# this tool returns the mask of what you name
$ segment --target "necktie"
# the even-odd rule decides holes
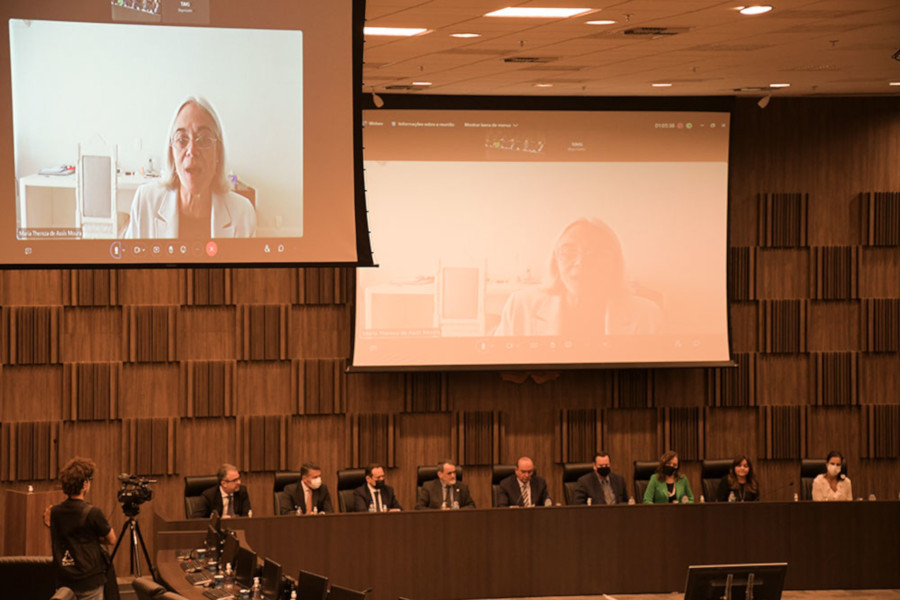
[[[610,483],[608,478],[601,480],[601,486],[604,493],[605,503],[610,505],[615,503],[615,499],[612,491]]]
[[[529,484],[525,484],[522,488],[522,498],[523,506],[527,507],[532,505],[531,501],[530,486]]]
[[[443,486],[444,497],[443,498],[443,503],[445,507],[449,507],[451,503],[450,498],[449,486]]]
[[[233,497],[232,493],[227,496],[227,503],[228,505],[226,509],[226,515],[230,517],[234,517],[235,515]]]
[[[311,514],[313,506],[312,503],[312,492],[310,489],[306,489],[306,503],[305,514]]]
[[[380,490],[376,490],[375,492],[376,502],[376,512],[381,512],[383,511],[383,507],[381,498],[381,494]]]

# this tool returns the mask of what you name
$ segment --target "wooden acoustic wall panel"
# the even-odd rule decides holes
[[[448,410],[448,399],[447,386],[448,378],[446,373],[406,373],[403,380],[404,388],[404,412],[444,412]]]
[[[287,422],[285,417],[281,415],[268,415],[266,416],[245,416],[237,418],[241,461],[244,470],[253,472],[282,470],[286,468],[286,450],[285,446]]]
[[[169,362],[176,360],[176,338],[175,334],[176,312],[175,307],[149,306],[127,306],[123,312],[123,329],[128,333],[123,338],[128,362]]]
[[[878,459],[897,459],[900,455],[900,406],[880,406],[875,405],[863,407],[863,434],[866,441],[863,447],[863,458]]]
[[[122,421],[121,449],[122,463],[126,473],[141,475],[176,475],[176,454],[177,422],[176,418],[151,418],[149,419],[127,419]]]
[[[340,267],[324,267],[320,268],[300,268],[297,272],[297,292],[296,303],[303,305],[344,304],[349,303],[353,296],[355,276],[355,269]]]
[[[858,247],[817,247],[812,249],[810,280],[810,297],[819,300],[847,300],[859,298],[859,284],[860,252]]]
[[[233,303],[232,297],[233,275],[232,269],[224,268],[193,268],[184,270],[186,281],[184,287],[186,294],[184,304],[191,306],[214,306],[229,305]]]
[[[806,246],[808,237],[808,209],[809,195],[802,193],[765,193],[758,196],[759,208],[758,238],[760,247],[773,248],[793,248]]]
[[[10,270],[0,270],[0,306],[53,306],[62,304],[62,270],[44,269]]]
[[[382,465],[386,468],[392,468],[396,466],[395,446],[395,414],[360,414],[349,417],[349,429],[351,437],[351,457],[355,466],[361,467],[371,463],[377,463]]]
[[[861,249],[859,284],[860,290],[859,294],[861,298],[889,298],[898,296],[898,281],[900,281],[900,245],[891,247],[865,247]]]
[[[864,438],[864,429],[861,416],[863,412],[860,407],[809,407],[805,409],[806,428],[805,445],[802,456],[824,458],[830,450],[840,450],[847,460],[859,464],[855,459],[861,456],[866,444]]]
[[[603,447],[602,433],[600,420],[596,409],[580,409],[566,410],[559,411],[558,424],[556,430],[557,443],[556,462],[562,463],[573,462],[589,462],[597,450]]]
[[[654,406],[654,398],[653,379],[649,371],[641,369],[617,371],[614,382],[614,407],[619,408],[650,408]]]
[[[183,395],[182,415],[191,418],[229,417],[235,415],[235,393],[236,361],[181,361],[180,366],[180,378]]]
[[[118,305],[118,279],[116,270],[108,269],[87,269],[83,270],[66,270],[61,272],[63,281],[62,289],[63,295],[63,304],[67,306],[90,307],[109,307]]]
[[[759,408],[758,430],[760,438],[759,457],[765,459],[791,459],[796,460],[803,457],[806,444],[806,408],[797,406],[767,406]]]
[[[334,489],[334,481],[331,477],[335,471],[350,464],[349,436],[347,432],[348,420],[344,415],[323,415],[321,416],[302,416],[290,418],[287,429],[286,448],[286,467],[290,470],[299,470],[300,465],[307,461],[320,465],[325,473],[325,482]]]
[[[118,271],[117,280],[119,286],[118,297],[119,303],[124,306],[174,306],[182,304],[186,295],[185,288],[185,278],[181,269],[167,269],[153,268],[151,269],[126,269]]]
[[[897,392],[900,388],[900,353],[889,354],[885,353],[874,354],[862,353],[859,359],[859,394],[860,404],[877,405],[881,404],[885,405],[900,404],[900,397]]]
[[[704,426],[702,454],[703,458],[730,458],[742,455],[754,456],[758,446],[757,423],[758,411],[752,408],[707,408],[704,412]]]
[[[867,192],[860,195],[861,208],[860,237],[863,245],[870,246],[900,246],[900,192]]]
[[[503,430],[502,417],[500,411],[462,411],[457,413],[456,426],[456,432],[458,440],[457,446],[459,450],[459,463],[466,465],[492,465],[501,461],[500,447]]]
[[[846,406],[859,404],[858,383],[859,353],[814,353],[809,356],[813,364],[810,369],[814,379],[811,386],[815,393],[815,404],[821,406]]]
[[[728,249],[727,260],[728,285],[727,296],[730,301],[744,301],[755,300],[757,296],[756,271],[757,249],[748,247],[734,247]]]
[[[62,412],[64,420],[79,421],[104,421],[117,419],[119,414],[119,393],[122,369],[121,363],[75,363],[63,365],[63,378]]]
[[[676,451],[682,460],[698,460],[702,458],[701,450],[704,446],[704,413],[702,409],[691,407],[671,408],[662,409],[665,423],[665,446]]]
[[[292,381],[291,397],[296,399],[295,413],[301,415],[316,415],[342,414],[346,412],[347,398],[347,385],[346,362],[342,359],[306,359],[292,361]]]
[[[244,305],[238,307],[236,314],[237,344],[237,352],[240,360],[260,361],[285,360],[287,356],[288,322],[286,305]]]
[[[869,299],[862,302],[861,335],[863,350],[867,352],[900,352],[900,299]]]
[[[18,422],[18,423],[0,423],[0,481],[48,480],[56,477],[58,466],[58,448],[59,422]]]
[[[54,364],[59,361],[60,321],[61,311],[60,307],[4,307],[4,320],[7,326],[7,364],[18,365],[31,365]]]
[[[296,268],[240,268],[233,271],[233,300],[236,305],[268,305],[293,304],[296,286]]]
[[[760,302],[760,314],[759,329],[760,351],[768,353],[801,353],[807,351],[807,327],[808,301],[800,300],[769,300]]]
[[[733,354],[733,360],[737,363],[737,367],[722,367],[707,370],[707,404],[718,407],[746,407],[756,405],[756,399],[757,355],[749,353]]]

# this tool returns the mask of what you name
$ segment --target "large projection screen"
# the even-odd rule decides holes
[[[364,1],[262,0],[255,2],[228,0],[12,0],[1,4],[0,79],[4,125],[0,134],[0,266],[139,266],[173,264],[370,264],[361,176],[359,89]],[[201,116],[190,115],[181,107],[195,97],[203,108]]]
[[[353,362],[354,369],[493,368],[551,366],[725,365],[730,363],[726,287],[728,156],[730,123],[728,112],[588,111],[369,110],[364,113],[365,176],[375,268],[358,269]]]

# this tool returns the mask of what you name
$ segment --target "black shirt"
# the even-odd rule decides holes
[[[82,500],[70,498],[52,508],[50,517],[53,557],[59,584],[67,586],[77,592],[89,591],[103,586],[106,581],[107,566],[103,558],[100,540],[108,535],[111,528],[102,511]]]

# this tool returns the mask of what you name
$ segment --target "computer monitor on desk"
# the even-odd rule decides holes
[[[235,578],[237,583],[244,589],[249,589],[252,585],[254,576],[256,575],[257,561],[257,553],[244,547],[239,547],[236,560],[235,571]]]
[[[734,564],[728,565],[689,565],[684,600],[718,600],[722,598],[733,600],[780,600],[787,568],[787,563]]]
[[[263,564],[261,583],[262,592],[264,600],[276,600],[280,599],[282,584],[283,572],[282,565],[266,557]]]

